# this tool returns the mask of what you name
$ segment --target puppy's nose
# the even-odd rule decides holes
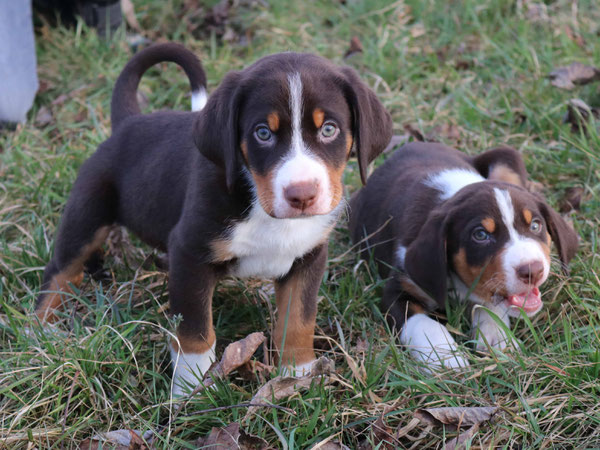
[[[318,184],[315,182],[299,182],[290,185],[284,189],[284,196],[288,203],[294,208],[304,210],[308,208],[314,204],[317,198],[318,192]]]
[[[527,284],[536,285],[541,279],[543,277],[544,269],[543,262],[536,260],[521,265],[516,268],[516,272],[519,279],[523,282]]]

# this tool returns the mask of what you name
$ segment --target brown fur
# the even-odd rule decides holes
[[[57,321],[56,311],[62,309],[63,305],[63,301],[67,295],[73,293],[71,286],[79,287],[83,281],[84,273],[84,265],[86,261],[95,251],[99,249],[105,240],[109,231],[109,227],[103,227],[96,232],[91,243],[83,247],[78,258],[74,259],[65,269],[53,276],[48,286],[48,290],[53,291],[48,293],[37,302],[35,313],[40,320],[52,323]]]
[[[323,126],[325,114],[323,110],[319,108],[315,108],[313,112],[312,117],[313,117],[313,121],[317,129],[321,128],[322,124]]]
[[[481,223],[486,230],[487,232],[492,233],[494,232],[496,228],[496,224],[493,218],[484,218]]]

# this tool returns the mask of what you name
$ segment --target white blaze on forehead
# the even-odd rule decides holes
[[[471,184],[481,182],[485,180],[481,175],[471,170],[462,168],[454,168],[450,169],[447,169],[432,175],[425,180],[424,184],[437,190],[440,191],[440,200],[446,200],[452,197],[463,188]]]
[[[199,91],[193,91],[191,97],[191,110],[195,112],[195,111],[199,111],[203,109],[207,102],[208,98],[207,91],[202,87]]]
[[[273,181],[274,203],[274,212],[276,216],[284,216],[291,208],[285,198],[285,189],[295,183],[307,182],[316,183],[318,187],[317,201],[311,209],[316,214],[327,214],[331,209],[331,204],[333,196],[331,185],[327,169],[323,161],[311,154],[310,150],[302,138],[302,129],[301,125],[303,112],[303,87],[300,74],[296,72],[288,76],[289,90],[289,104],[292,128],[291,149],[281,165],[276,169]]]
[[[509,295],[515,295],[525,293],[528,288],[527,284],[519,280],[516,274],[516,270],[519,266],[537,261],[543,262],[543,275],[539,284],[543,283],[549,275],[549,261],[546,255],[543,251],[540,242],[531,238],[522,235],[518,233],[514,225],[515,219],[515,211],[510,194],[507,190],[494,188],[494,195],[504,223],[509,233],[509,240],[504,248],[504,254],[502,260],[502,264],[506,277],[506,288]]]

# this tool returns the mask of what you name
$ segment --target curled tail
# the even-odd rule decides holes
[[[194,53],[179,44],[173,43],[162,43],[153,45],[139,52],[128,62],[119,76],[114,87],[111,104],[111,119],[113,131],[127,117],[141,113],[136,95],[139,83],[144,72],[157,63],[166,61],[173,62],[182,67],[188,77],[192,93],[192,111],[201,110],[207,101],[206,76],[202,65]]]

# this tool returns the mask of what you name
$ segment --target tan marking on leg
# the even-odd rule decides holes
[[[529,225],[530,225],[532,221],[532,212],[528,209],[523,209],[523,217],[528,226]]]
[[[273,179],[274,175],[271,171],[265,176],[258,174],[251,169],[250,171],[255,183],[257,191],[257,195],[259,202],[264,210],[268,214],[273,214],[273,205],[275,196],[273,190]]]
[[[323,110],[319,108],[315,108],[312,115],[314,123],[317,129],[321,128],[322,124],[323,126],[325,114]]]
[[[483,226],[488,233],[494,233],[494,232],[496,228],[496,224],[493,218],[486,218],[481,221],[481,222]]]
[[[210,329],[206,336],[202,336],[192,337],[178,333],[177,334],[179,345],[176,339],[172,339],[171,344],[174,351],[179,351],[180,348],[183,353],[204,353],[210,349],[216,341],[216,337],[212,323],[212,311],[209,315],[211,324]]]
[[[314,346],[314,332],[316,320],[316,315],[305,320],[305,314],[303,310],[303,295],[304,285],[301,279],[297,278],[293,278],[282,285],[276,286],[277,320],[273,336],[275,348],[280,349],[284,334],[285,338],[283,353],[280,357],[283,364],[294,364],[298,365],[307,363],[315,359]],[[288,317],[287,330],[285,328],[286,315]]]
[[[61,309],[65,300],[68,295],[73,293],[71,286],[79,287],[84,277],[83,269],[86,261],[104,242],[109,232],[110,227],[102,227],[96,231],[92,242],[83,247],[78,257],[74,260],[65,268],[54,276],[51,280],[47,290],[54,291],[45,295],[36,307],[35,313],[41,322],[46,322],[51,323],[56,322],[58,318],[54,311]]]
[[[212,261],[218,263],[228,261],[236,257],[231,251],[230,246],[231,242],[226,239],[217,239],[211,242],[210,246],[213,253]]]
[[[351,135],[349,133],[346,137],[346,146],[347,156],[351,151],[353,143],[353,139]]]
[[[501,181],[523,187],[519,174],[507,166],[502,164],[498,164],[493,166],[488,176],[489,180]]]
[[[418,314],[427,314],[427,310],[421,305],[417,303],[411,302],[407,302],[408,317]]]
[[[280,121],[278,113],[274,111],[270,113],[267,117],[267,122],[269,127],[271,131],[276,132],[278,131],[280,123]]]
[[[331,209],[335,208],[339,203],[343,195],[343,174],[345,167],[345,163],[342,166],[338,168],[327,166],[327,170],[330,183],[332,198],[331,205]]]
[[[462,247],[453,257],[453,263],[455,272],[466,286],[467,288],[471,288],[477,279],[480,279],[472,292],[485,301],[490,301],[495,294],[506,295],[506,286],[505,275],[502,266],[502,250],[490,259],[487,265],[479,266],[472,266],[468,264],[465,251]]]

